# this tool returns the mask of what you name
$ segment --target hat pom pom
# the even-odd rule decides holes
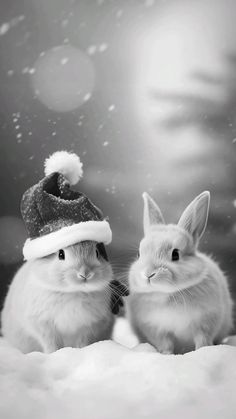
[[[45,170],[45,175],[47,176],[54,172],[58,172],[64,175],[70,184],[70,185],[74,185],[78,183],[83,174],[83,164],[80,159],[75,153],[71,153],[66,151],[57,151],[50,156],[46,159],[44,164]]]

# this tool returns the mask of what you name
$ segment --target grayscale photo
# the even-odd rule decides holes
[[[0,419],[7,419],[219,419],[236,419],[236,84],[236,1],[230,0],[0,0],[0,374]]]

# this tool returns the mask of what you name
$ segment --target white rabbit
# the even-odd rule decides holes
[[[112,278],[112,270],[110,265],[100,253],[94,241],[86,241],[63,249],[51,255],[24,263],[14,278],[7,295],[2,313],[2,331],[4,336],[16,347],[25,353],[33,351],[53,352],[64,346],[82,347],[99,340],[109,339],[112,332],[114,317],[110,308],[111,292],[109,285]]]
[[[185,210],[177,225],[165,225],[164,219],[158,206],[147,193],[143,193],[144,205],[144,237],[140,243],[139,258],[132,264],[129,275],[130,295],[127,299],[127,313],[134,330],[141,342],[148,342],[156,347],[159,352],[166,353],[180,353],[221,342],[229,333],[233,325],[233,305],[225,275],[216,263],[209,257],[197,250],[199,239],[203,234],[207,223],[210,195],[207,190],[195,198]]]

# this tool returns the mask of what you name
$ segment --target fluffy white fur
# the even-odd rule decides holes
[[[209,205],[209,192],[204,192],[195,199],[187,208],[181,217],[178,225],[165,225],[163,217],[157,205],[147,194],[142,195],[145,203],[144,220],[144,227],[145,235],[140,244],[140,255],[138,259],[131,267],[129,275],[130,295],[127,302],[127,312],[133,328],[141,342],[148,342],[164,353],[177,353],[186,351],[219,342],[228,335],[232,326],[232,302],[226,277],[216,263],[209,257],[197,251],[198,242],[204,231],[206,225]],[[179,260],[173,261],[172,256],[173,249],[179,249]]]
[[[111,338],[114,319],[110,307],[110,300],[111,294],[109,283],[112,278],[112,270],[110,264],[96,253],[96,243],[87,241],[64,249],[66,259],[60,260],[58,252],[48,257],[34,260],[24,263],[14,278],[7,295],[2,313],[2,333],[11,344],[25,353],[35,351],[52,352],[64,346],[82,347],[97,341]]]
[[[70,185],[74,185],[78,183],[79,179],[82,177],[83,173],[83,168],[82,170],[83,165],[78,156],[74,153],[70,153],[66,151],[57,151],[50,156],[46,159],[44,164],[45,168],[45,175],[47,176],[54,172],[58,172],[64,175],[70,184]]]
[[[91,221],[83,222],[69,226],[67,226],[59,230],[40,237],[35,239],[27,239],[24,245],[23,250],[24,259],[27,260],[44,257],[53,253],[59,250],[59,249],[67,247],[86,240],[91,240],[97,242],[102,242],[105,244],[109,244],[112,239],[112,234],[109,223],[105,220],[101,221]]]

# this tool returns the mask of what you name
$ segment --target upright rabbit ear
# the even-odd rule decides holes
[[[144,234],[146,234],[150,228],[150,226],[157,224],[164,224],[165,222],[161,212],[158,206],[152,198],[145,192],[144,192],[142,196],[143,196],[144,204],[144,213],[143,220]]]
[[[188,206],[183,213],[179,221],[178,225],[184,229],[191,234],[195,243],[202,236],[205,230],[207,222],[208,216],[209,207],[210,199],[210,194],[207,190],[196,197]]]

